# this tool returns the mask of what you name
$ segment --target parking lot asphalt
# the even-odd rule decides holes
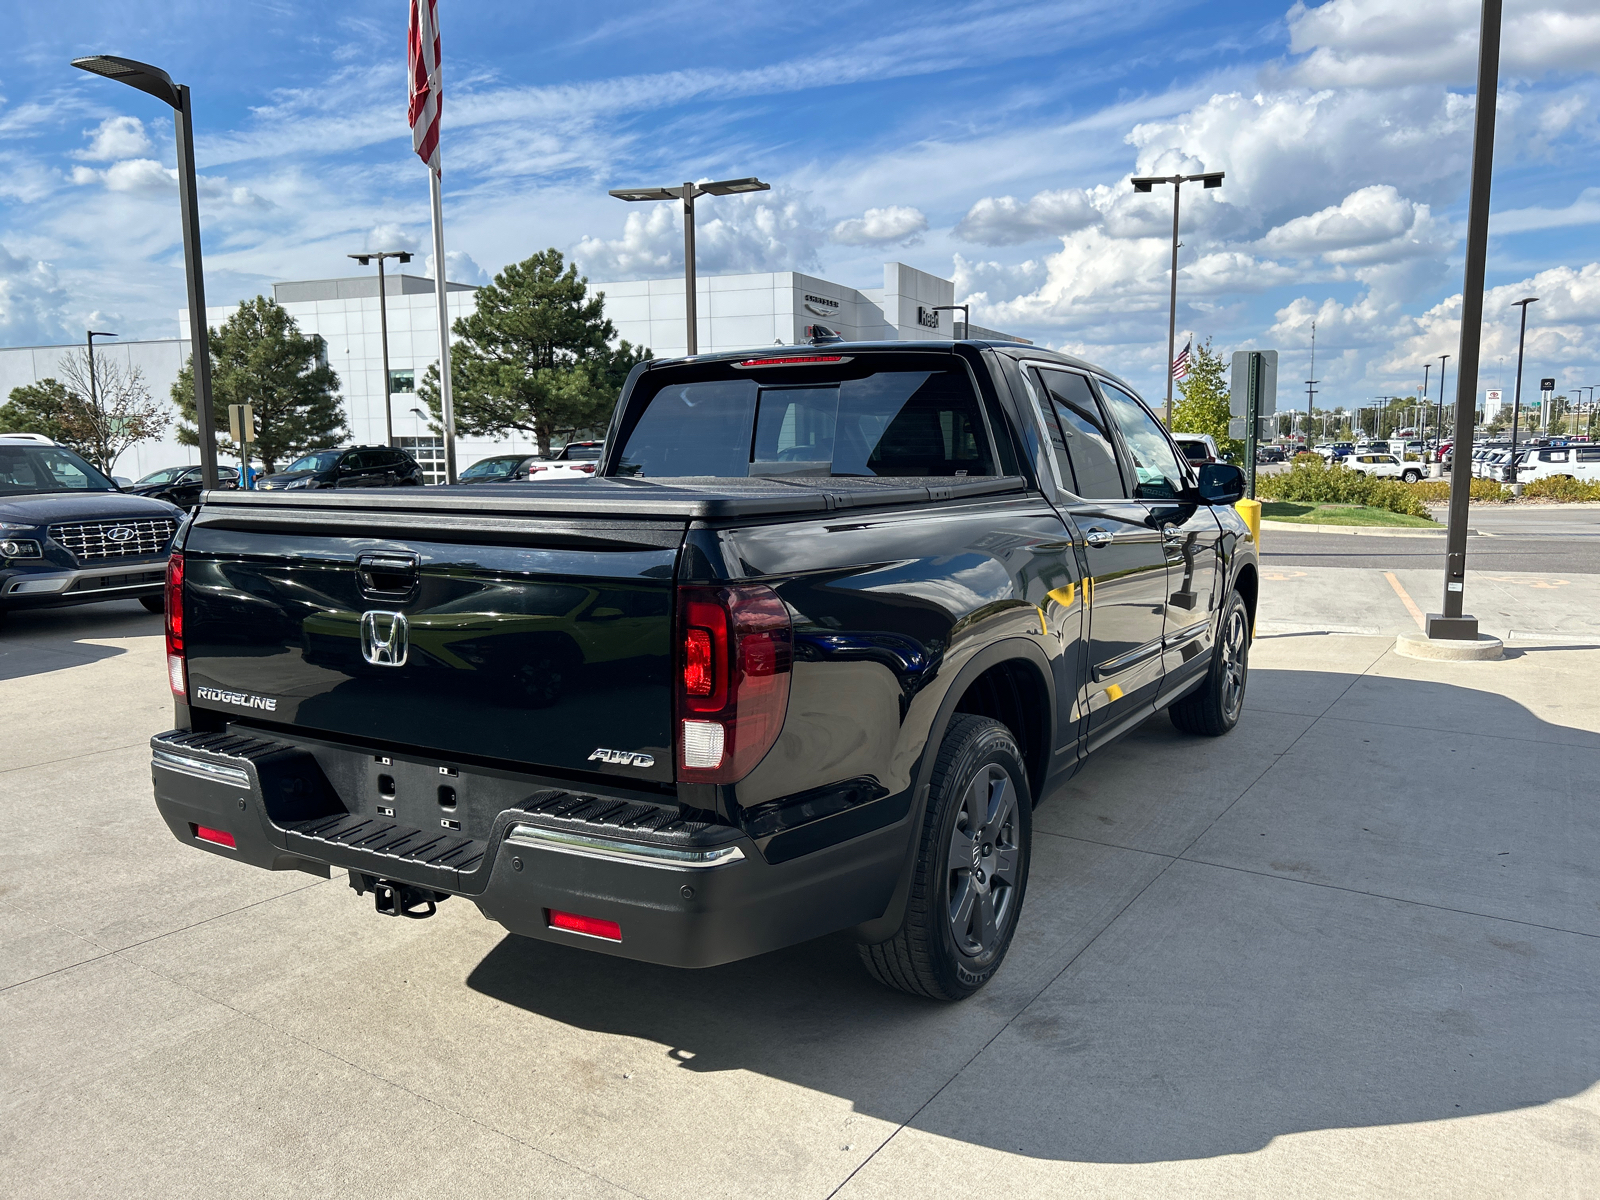
[[[1268,576],[1244,720],[1227,739],[1190,739],[1155,717],[1039,805],[1032,880],[1010,960],[990,987],[965,1005],[936,1005],[877,988],[842,935],[706,972],[676,972],[513,938],[456,899],[429,922],[378,918],[342,881],[248,869],[176,844],[151,805],[147,737],[170,723],[158,621],[131,604],[15,616],[0,637],[0,1097],[0,1175],[10,1197],[273,1195],[312,1188],[348,1196],[1091,1196],[1591,1196],[1600,1173],[1600,829],[1593,812],[1600,753],[1600,650],[1527,643],[1498,663],[1427,663],[1394,656],[1391,639],[1294,628],[1310,593]],[[1569,645],[1600,644],[1594,620]]]
[[[1481,505],[1470,508],[1469,526],[1479,533],[1468,541],[1468,570],[1490,573],[1559,571],[1569,574],[1600,574],[1600,506],[1502,506]],[[1262,557],[1276,565],[1360,568],[1404,566],[1442,571],[1446,540],[1442,534],[1435,537],[1384,537],[1379,534],[1324,534],[1273,528],[1263,532]],[[1434,514],[1442,522],[1446,516],[1441,509]]]

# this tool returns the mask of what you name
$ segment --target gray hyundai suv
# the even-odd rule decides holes
[[[61,606],[135,597],[151,612],[161,612],[168,549],[183,512],[168,502],[123,493],[112,480],[68,448],[37,438],[0,435],[0,621],[12,609]]]

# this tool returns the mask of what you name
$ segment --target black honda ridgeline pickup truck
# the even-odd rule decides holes
[[[871,974],[890,987],[950,1000],[976,992],[1000,966],[1020,919],[1029,872],[1032,806],[1099,748],[1164,707],[1182,731],[1226,734],[1240,715],[1258,586],[1257,549],[1233,506],[1244,485],[1235,466],[1191,466],[1131,389],[1087,363],[1018,344],[928,342],[808,345],[643,364],[627,380],[593,481],[364,492],[212,493],[179,534],[168,573],[168,667],[179,727],[152,739],[156,803],[176,837],[201,849],[269,870],[345,871],[382,914],[423,916],[458,895],[516,934],[655,963],[707,967],[850,928]]]

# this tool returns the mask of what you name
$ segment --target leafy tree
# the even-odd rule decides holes
[[[1228,436],[1228,424],[1230,417],[1230,388],[1222,353],[1213,350],[1209,337],[1204,344],[1195,346],[1190,358],[1189,374],[1176,385],[1183,398],[1173,406],[1173,431],[1212,435],[1221,454],[1240,461],[1246,443]]]
[[[73,413],[78,399],[61,383],[51,376],[37,383],[15,387],[10,393],[9,402],[0,407],[0,433],[29,433],[40,434],[65,445],[82,454],[88,449],[74,437],[73,431],[76,425]]]
[[[603,294],[588,298],[585,279],[552,248],[506,268],[477,293],[475,312],[455,321],[451,357],[454,413],[458,432],[493,438],[514,430],[533,436],[541,454],[549,454],[553,437],[605,425],[631,367],[651,356],[649,350],[624,341],[614,348],[615,328],[603,314]],[[417,391],[433,413],[435,429],[443,426],[437,361],[429,367]]]
[[[302,453],[342,441],[348,436],[338,390],[339,378],[325,361],[320,338],[303,336],[292,316],[272,299],[261,296],[242,304],[218,330],[211,330],[213,427],[219,439],[229,438],[228,405],[251,403],[258,431],[254,446],[268,473]],[[179,441],[187,445],[198,445],[192,354],[172,388],[172,397],[180,412]]]
[[[59,364],[65,383],[53,377],[11,390],[9,403],[0,408],[0,432],[29,432],[42,434],[73,449],[109,475],[123,452],[134,444],[159,437],[171,423],[170,413],[152,397],[139,367],[125,369],[113,358],[102,355],[94,361],[92,387],[89,358],[83,349],[67,354]]]

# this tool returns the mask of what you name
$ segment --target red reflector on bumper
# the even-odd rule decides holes
[[[195,825],[193,827],[196,837],[200,840],[212,843],[229,848],[237,848],[234,836],[227,832],[203,826]]]
[[[621,941],[620,925],[616,922],[553,910],[547,910],[549,927],[600,938],[617,942]]]

